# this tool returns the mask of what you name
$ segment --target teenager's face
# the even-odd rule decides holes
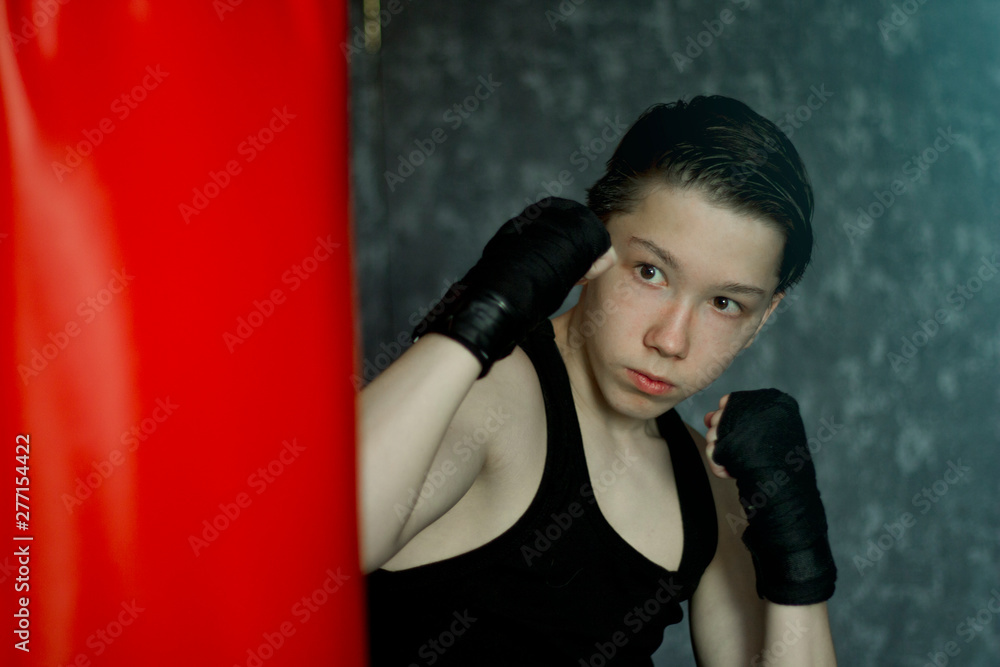
[[[607,223],[618,263],[584,285],[579,304],[596,326],[580,326],[575,338],[571,332],[569,343],[584,344],[596,382],[613,410],[644,420],[668,410],[715,380],[743,348],[748,347],[783,295],[775,295],[784,242],[780,232],[760,220],[710,205],[699,191],[660,187],[652,189],[633,213],[616,215]],[[659,376],[668,384],[645,381],[639,374]],[[600,315],[607,316],[602,326]]]

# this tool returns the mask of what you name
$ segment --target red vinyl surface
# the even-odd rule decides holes
[[[2,431],[3,491],[0,566],[4,665],[87,666],[213,665],[365,665],[362,581],[358,567],[355,498],[355,390],[350,381],[357,357],[348,178],[347,65],[340,47],[347,33],[344,3],[239,1],[86,3],[79,0],[1,2],[0,107],[5,127],[0,143],[4,177],[0,178],[3,336]]]

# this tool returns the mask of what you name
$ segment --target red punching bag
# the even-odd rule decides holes
[[[249,667],[364,664],[363,581],[358,568],[355,497],[355,338],[347,157],[347,65],[339,47],[347,35],[344,4],[307,0],[285,2],[124,0],[99,6],[76,0],[0,1],[0,110],[5,128],[0,139],[0,159],[9,172],[0,181],[4,374],[0,410],[4,489],[0,560],[5,665],[92,666],[208,665]]]

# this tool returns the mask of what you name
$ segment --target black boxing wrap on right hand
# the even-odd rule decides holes
[[[495,361],[509,355],[534,326],[557,310],[575,284],[611,246],[610,236],[601,220],[587,207],[571,200],[550,197],[541,200],[504,224],[487,244],[478,263],[450,289],[451,295],[443,298],[414,329],[411,335],[414,342],[423,334],[433,332],[444,334],[461,343],[479,359],[483,366],[479,378],[486,375]]]
[[[735,479],[749,521],[742,538],[753,558],[759,596],[779,604],[802,605],[824,602],[834,594],[836,568],[827,536],[828,528],[804,428],[795,399],[777,389],[731,392],[717,428],[718,437],[712,458]]]

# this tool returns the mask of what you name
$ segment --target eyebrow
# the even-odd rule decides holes
[[[628,242],[628,246],[637,246],[656,256],[662,263],[678,272],[682,272],[680,265],[674,257],[666,250],[660,247],[650,240],[635,236],[631,236]],[[767,294],[765,290],[756,286],[733,282],[711,286],[716,290],[732,293],[763,297]]]

